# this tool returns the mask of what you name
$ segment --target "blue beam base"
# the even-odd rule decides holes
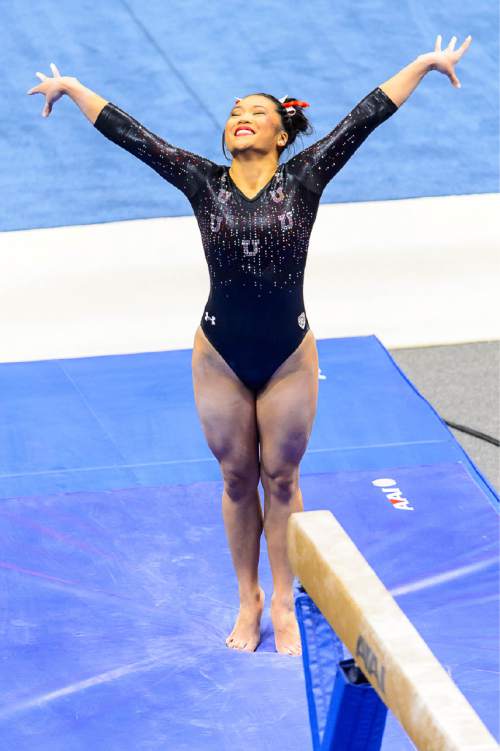
[[[379,751],[381,747],[387,714],[387,708],[352,658],[340,662],[337,667],[337,673],[325,730],[321,746],[321,751]]]
[[[328,622],[301,585],[295,590],[295,607],[301,635],[304,673],[313,747],[313,751],[380,751],[388,709],[351,657],[344,660],[344,646]]]

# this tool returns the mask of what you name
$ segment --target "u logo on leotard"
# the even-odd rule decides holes
[[[243,254],[246,256],[254,256],[258,253],[259,247],[259,239],[254,239],[252,240],[242,240],[243,250]],[[251,242],[254,249],[251,252],[248,247]]]
[[[301,328],[304,329],[306,324],[306,319],[305,312],[302,312],[298,317],[298,323]]]
[[[223,188],[221,188],[218,193],[217,196],[218,200],[222,202],[223,203],[227,203],[229,199],[231,196],[231,192],[226,190]]]
[[[217,216],[211,213],[210,216],[210,227],[211,231],[215,233],[219,231],[222,223],[223,217],[221,216]]]
[[[280,186],[275,190],[271,191],[271,195],[272,199],[275,203],[279,203],[283,201],[285,197],[284,191],[282,185],[278,185]]]
[[[287,230],[292,228],[293,226],[293,215],[292,211],[288,211],[284,214],[278,215],[278,217],[281,223],[281,227],[283,230]],[[288,224],[287,221],[287,217],[288,219]]]

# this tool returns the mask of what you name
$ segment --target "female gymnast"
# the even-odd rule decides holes
[[[398,109],[430,69],[447,74],[455,88],[461,87],[453,68],[469,46],[471,36],[455,51],[456,36],[443,51],[439,34],[433,52],[423,54],[363,98],[332,131],[282,164],[278,161],[284,149],[293,143],[298,133],[311,131],[303,111],[308,102],[257,92],[235,100],[221,139],[233,157],[229,168],[167,143],[118,107],[81,84],[75,77],[62,76],[52,63],[52,79],[37,71],[42,82],[26,93],[44,93],[46,100],[41,116],[48,117],[56,100],[66,93],[104,136],[143,161],[187,196],[198,222],[210,277],[210,293],[194,338],[192,361],[195,402],[207,442],[220,465],[224,483],[222,502],[223,518],[238,582],[240,606],[237,620],[225,643],[230,648],[254,652],[260,640],[260,623],[265,596],[258,579],[260,539],[264,530],[273,578],[271,613],[278,653],[301,655],[300,637],[294,611],[293,578],[286,551],[286,533],[289,514],[303,509],[298,466],[306,449],[316,412],[318,391],[318,356],[315,338],[309,326],[303,299],[303,282],[309,239],[323,189],[372,131]],[[265,491],[263,512],[258,489],[259,478]]]

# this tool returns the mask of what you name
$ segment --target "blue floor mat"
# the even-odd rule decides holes
[[[275,749],[278,738],[291,751],[307,748],[310,741],[301,661],[276,654],[268,609],[263,620],[263,640],[255,655],[236,654],[223,645],[237,612],[237,593],[220,511],[221,474],[205,443],[194,406],[190,366],[191,350],[0,365],[0,417],[1,473],[0,532],[3,542],[0,568],[7,605],[2,627],[3,673],[0,736],[3,747],[18,745],[27,751],[87,749],[185,749]],[[495,709],[498,696],[498,497],[433,408],[417,391],[375,336],[318,340],[321,372],[318,414],[300,476],[306,509],[327,508],[335,514],[492,732],[499,735]],[[388,719],[383,749],[400,751],[411,747],[392,714]],[[266,549],[262,546],[262,582],[270,595],[271,581]]]
[[[0,446],[0,497],[39,494],[75,490],[105,490],[113,488],[220,480],[220,470],[206,443],[195,408],[191,372],[191,350],[172,351],[33,362],[0,364]],[[318,410],[307,452],[301,466],[301,474],[459,461],[483,489],[494,506],[498,508],[498,495],[477,469],[438,414],[410,382],[375,335],[318,340],[320,372]]]
[[[237,590],[220,511],[221,482],[210,482],[4,499],[0,506],[0,534],[3,541],[0,574],[6,607],[2,628],[2,666],[0,714],[1,747],[37,751],[94,749],[100,751],[183,749],[258,751],[279,748],[302,751],[311,745],[301,659],[276,654],[268,607],[263,618],[263,639],[255,654],[236,653],[223,645],[237,614]],[[498,557],[497,514],[461,463],[440,464],[306,475],[302,481],[305,509],[331,509],[493,734],[498,737]],[[382,749],[403,751],[414,748],[393,715],[389,712]],[[261,580],[269,599],[272,584],[266,549],[262,543]],[[387,497],[387,488],[399,489],[413,510],[397,508]]]

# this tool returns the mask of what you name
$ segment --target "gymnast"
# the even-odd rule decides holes
[[[304,110],[309,103],[288,96],[277,98],[265,92],[235,98],[222,134],[222,148],[231,151],[231,166],[223,166],[171,144],[150,131],[116,105],[93,92],[72,76],[63,76],[52,62],[52,77],[36,72],[42,82],[26,93],[44,93],[46,100],[41,116],[48,117],[54,104],[64,93],[72,99],[99,132],[141,160],[185,194],[191,205],[199,226],[210,278],[210,292],[193,341],[192,368],[195,403],[207,442],[220,465],[223,481],[222,514],[239,589],[239,614],[225,645],[236,650],[254,651],[260,642],[260,624],[265,595],[259,583],[258,570],[261,533],[265,534],[273,580],[271,614],[278,653],[301,655],[301,641],[294,611],[293,576],[287,555],[286,532],[290,513],[303,510],[298,469],[310,437],[317,406],[319,369],[316,342],[309,324],[303,298],[303,284],[308,245],[322,192],[370,133],[398,109],[430,69],[445,73],[456,88],[461,87],[453,68],[469,46],[471,36],[455,51],[456,36],[443,51],[439,34],[433,51],[422,55],[364,97],[329,133],[281,164],[279,158],[300,133],[312,132]],[[258,490],[259,478],[265,491],[263,511]]]

